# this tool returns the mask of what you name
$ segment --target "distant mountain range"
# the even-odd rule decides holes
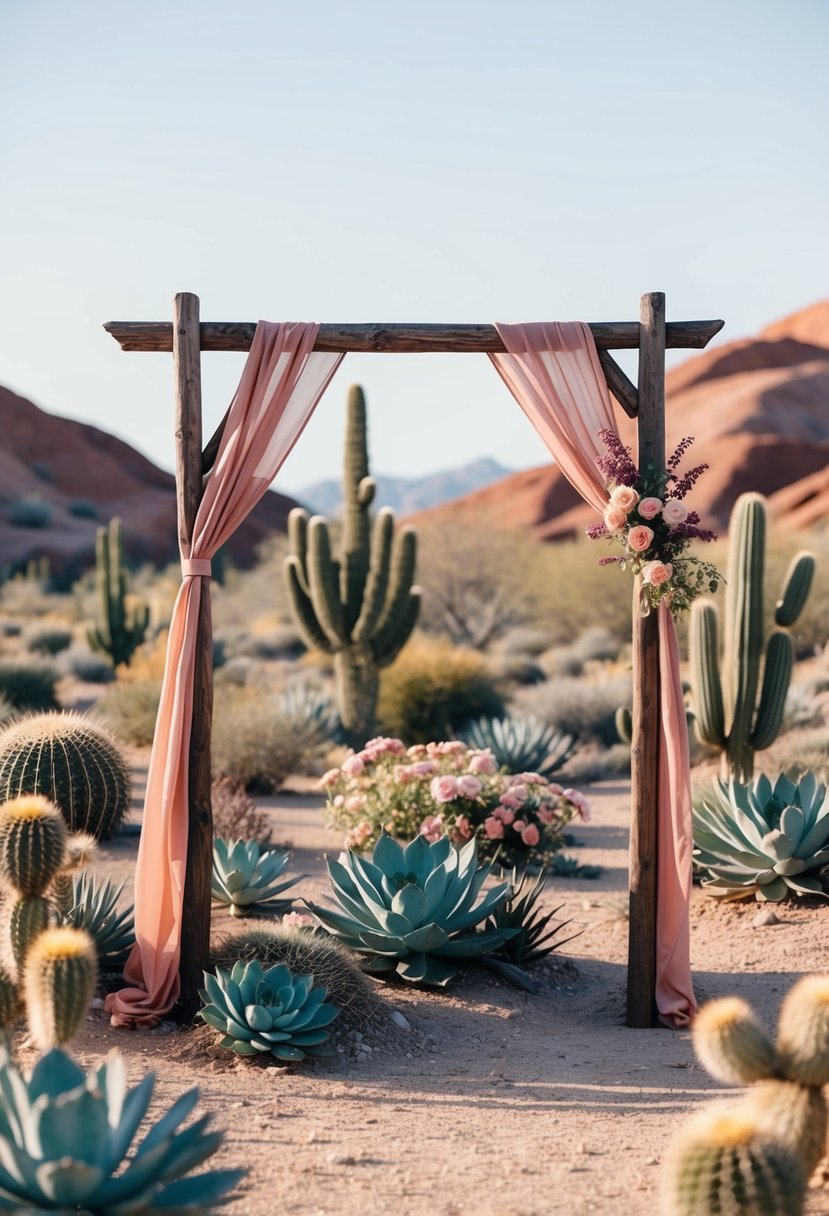
[[[502,480],[513,472],[492,459],[481,458],[460,467],[415,478],[395,477],[380,475],[374,477],[378,487],[374,502],[376,507],[391,507],[400,518],[444,504]],[[317,482],[297,492],[295,498],[311,511],[334,518],[339,515],[342,505],[342,485],[335,478]]]

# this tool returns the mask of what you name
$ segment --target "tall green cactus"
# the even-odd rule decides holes
[[[794,659],[794,646],[787,628],[796,622],[807,600],[816,562],[809,552],[797,554],[787,573],[775,615],[776,627],[765,642],[764,615],[765,501],[758,493],[742,494],[735,503],[729,527],[729,548],[725,608],[725,632],[721,678],[717,608],[709,601],[698,601],[691,607],[690,650],[694,708],[697,732],[702,741],[721,750],[723,774],[744,783],[753,778],[755,752],[769,747],[780,731]]]
[[[421,592],[413,585],[416,557],[416,531],[409,526],[395,533],[393,511],[382,508],[371,525],[370,507],[377,487],[368,473],[366,408],[363,390],[355,384],[349,391],[344,476],[344,513],[340,559],[333,559],[328,523],[320,515],[310,519],[303,509],[294,509],[289,516],[289,536],[292,552],[284,566],[294,618],[307,645],[334,655],[337,705],[346,734],[354,745],[361,746],[374,730],[380,669],[392,662],[408,639],[418,616]]]
[[[98,598],[98,624],[88,631],[88,639],[92,649],[109,656],[115,668],[122,663],[128,665],[133,654],[144,639],[149,621],[149,606],[144,602],[128,596],[120,517],[111,518],[108,528],[98,528],[96,546],[96,578]]]

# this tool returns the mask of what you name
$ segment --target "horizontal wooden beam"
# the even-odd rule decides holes
[[[482,353],[503,352],[505,348],[492,324],[321,324],[315,350],[335,352],[421,353],[431,352]],[[132,322],[111,321],[104,326],[125,351],[172,352],[173,328],[171,322]],[[201,350],[206,351],[249,351],[256,326],[255,322],[202,322],[200,326]],[[703,349],[725,323],[721,320],[669,322],[666,327],[666,346],[674,348]],[[638,348],[641,327],[637,321],[589,323],[599,350]]]

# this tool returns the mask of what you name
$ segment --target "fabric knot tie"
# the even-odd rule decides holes
[[[211,577],[212,571],[211,563],[210,559],[186,558],[181,560],[182,577]]]

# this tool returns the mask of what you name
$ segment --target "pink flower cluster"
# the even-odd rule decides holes
[[[683,439],[662,471],[650,468],[646,476],[641,476],[616,432],[604,430],[600,433],[606,452],[597,462],[606,479],[609,496],[601,522],[588,527],[588,535],[594,539],[609,537],[622,546],[623,556],[602,558],[600,564],[618,563],[624,569],[628,564],[635,575],[641,575],[643,586],[643,612],[665,599],[675,614],[686,608],[697,595],[716,589],[720,576],[711,564],[683,555],[692,540],[708,541],[716,538],[714,534],[699,528],[699,515],[688,511],[683,499],[707,466],[701,464],[681,477],[677,472],[680,459],[693,441],[689,438]]]
[[[498,848],[505,863],[518,861],[529,852],[548,856],[561,846],[562,829],[573,816],[589,817],[588,801],[576,790],[566,790],[535,773],[508,774],[500,771],[490,751],[473,749],[458,741],[436,742],[407,748],[398,740],[374,740],[321,778],[320,786],[326,792],[329,821],[345,829],[347,847],[368,851],[383,829],[400,838],[408,840],[421,833],[430,843],[446,833],[457,846],[477,836],[482,857],[492,856]]]

